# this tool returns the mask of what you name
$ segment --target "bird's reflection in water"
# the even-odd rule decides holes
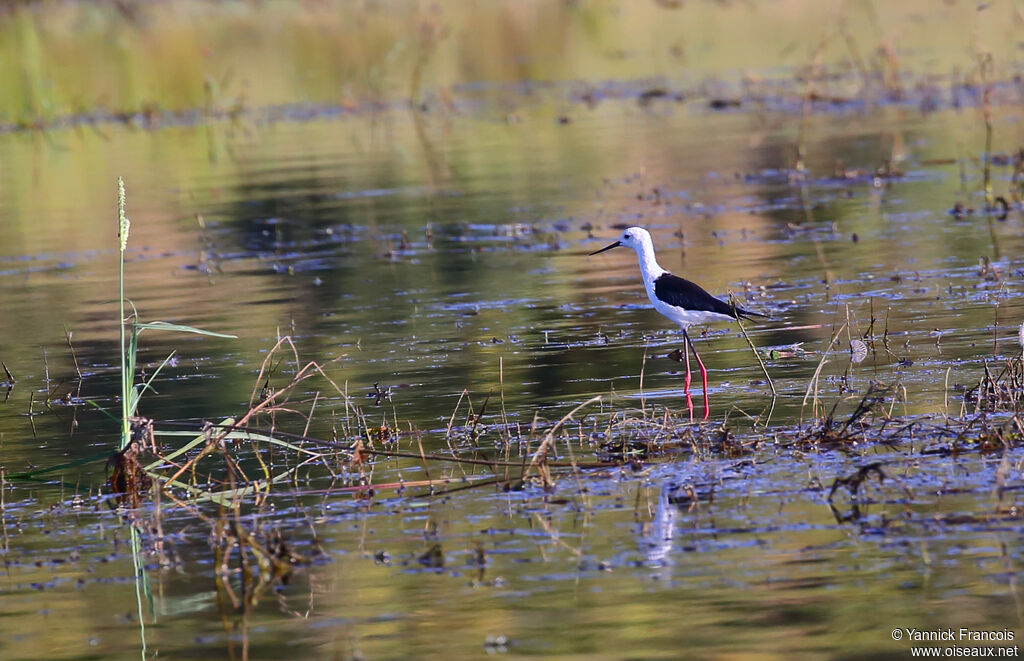
[[[667,567],[672,564],[671,554],[675,535],[676,520],[679,514],[677,505],[673,502],[671,497],[677,488],[675,484],[666,480],[661,483],[656,510],[643,535],[639,541],[646,565],[653,568]]]

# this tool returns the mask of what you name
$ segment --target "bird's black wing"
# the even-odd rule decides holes
[[[667,272],[654,280],[654,292],[656,297],[668,304],[688,310],[713,312],[734,318],[741,318],[748,319],[754,316],[761,317],[765,316],[739,307],[735,307],[729,303],[716,298],[697,284]]]

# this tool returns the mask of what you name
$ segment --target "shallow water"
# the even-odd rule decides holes
[[[373,424],[420,431],[425,452],[446,451],[445,429],[466,423],[467,393],[477,414],[488,400],[476,444],[493,448],[499,440],[499,399],[510,425],[550,424],[595,394],[604,410],[678,411],[683,404],[681,365],[666,358],[680,338],[646,303],[631,251],[585,256],[634,223],[652,229],[662,265],[772,317],[746,326],[756,346],[781,350],[765,360],[780,396],[774,404],[760,368],[735,326],[713,325],[696,342],[710,370],[711,421],[747,430],[756,416],[786,430],[836,403],[849,412],[874,381],[906,389],[891,406],[900,415],[956,417],[985,366],[1020,354],[1022,219],[950,214],[956,201],[980,208],[978,111],[946,109],[925,115],[898,105],[812,114],[805,128],[806,176],[792,170],[799,116],[790,112],[716,111],[701,103],[610,98],[588,108],[570,87],[512,97],[514,110],[484,104],[460,114],[399,112],[279,122],[2,137],[0,160],[24,165],[0,179],[0,215],[10,237],[1,246],[0,357],[16,378],[0,411],[6,473],[102,453],[116,445],[116,427],[87,401],[117,407],[115,179],[125,175],[132,226],[127,271],[128,292],[143,320],[165,320],[238,335],[237,341],[146,332],[140,361],[148,373],[173,349],[177,355],[144,398],[141,413],[159,421],[203,421],[244,412],[266,353],[280,335],[292,336],[302,361],[339,359],[325,368]],[[162,548],[145,541],[154,602],[143,609],[147,654],[281,658],[440,658],[504,653],[563,658],[708,658],[757,650],[769,659],[906,655],[909,646],[890,637],[893,627],[1021,629],[1019,520],[994,514],[1018,498],[1020,451],[1006,453],[1007,489],[999,502],[993,488],[1002,457],[919,455],[926,442],[909,435],[903,444],[806,453],[778,441],[745,458],[690,456],[662,465],[601,469],[562,479],[556,491],[475,489],[437,497],[382,490],[369,500],[334,491],[325,471],[314,471],[251,517],[278,529],[309,562],[243,617],[218,601],[209,526],[164,501]],[[5,493],[0,652],[6,659],[135,657],[141,645],[128,525],[94,494],[105,478],[102,459],[41,485],[10,484]],[[840,491],[835,515],[826,502],[832,481],[880,459],[887,479],[868,482],[868,505],[854,519]],[[373,470],[372,484],[463,475],[463,469],[382,458]],[[320,384],[310,435],[332,439],[346,410],[345,398]],[[849,340],[867,334],[873,315],[875,341],[864,363],[850,364]],[[845,325],[814,389],[807,388],[833,333]],[[999,114],[997,136],[1016,132],[1016,111]],[[270,379],[279,388],[295,372],[289,356]],[[1012,167],[995,168],[997,193],[1006,193]],[[874,176],[896,154],[901,176]],[[594,422],[586,416],[570,435],[584,437]],[[444,555],[443,568],[428,559],[435,543]],[[418,453],[414,433],[397,444]],[[374,383],[391,396],[375,402]],[[280,423],[301,434],[304,421]]]

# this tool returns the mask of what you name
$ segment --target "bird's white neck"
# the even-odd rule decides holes
[[[657,262],[653,245],[649,238],[636,247],[636,251],[642,276],[645,282],[650,282],[666,272]]]

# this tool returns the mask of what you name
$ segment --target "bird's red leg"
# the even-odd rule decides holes
[[[700,368],[702,380],[702,384],[704,396],[704,411],[703,420],[707,420],[709,416],[709,400],[707,382],[707,371],[697,351],[695,346],[687,335],[686,340],[696,359]]]
[[[689,398],[689,390],[691,383],[690,357],[686,349],[690,339],[684,334],[684,350],[686,370],[684,384],[684,392]]]
[[[684,391],[686,398],[687,408],[689,412],[690,422],[693,423],[693,403],[689,388],[691,384],[691,374],[689,353],[686,346],[692,346],[688,335],[684,328],[683,332],[684,340],[684,350],[686,370],[684,385]]]

